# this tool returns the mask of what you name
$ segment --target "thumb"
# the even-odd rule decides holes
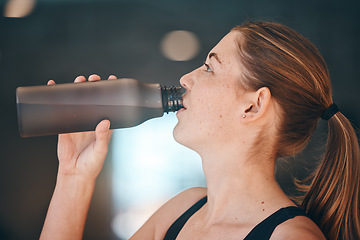
[[[108,120],[102,120],[97,126],[95,131],[96,137],[95,145],[94,146],[94,150],[97,154],[104,155],[104,158],[107,153],[108,149],[108,144],[110,139],[108,135],[112,133],[109,131],[110,125],[110,121]]]

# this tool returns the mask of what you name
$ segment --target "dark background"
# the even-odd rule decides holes
[[[360,35],[360,9],[358,0],[330,1],[311,1],[267,0],[210,1],[184,0],[180,1],[160,0],[38,0],[32,13],[25,18],[7,18],[3,16],[6,0],[0,0],[0,90],[1,112],[0,123],[2,128],[0,138],[0,239],[38,239],[56,180],[57,164],[56,150],[57,136],[22,139],[18,135],[15,97],[15,90],[18,86],[41,85],[53,78],[57,83],[74,81],[75,76],[96,73],[105,78],[112,73],[120,77],[131,77],[147,82],[158,82],[168,85],[175,85],[183,74],[188,72],[202,64],[208,51],[233,27],[247,20],[266,20],[280,22],[293,28],[311,40],[321,51],[329,67],[334,89],[334,101],[338,104],[342,111],[355,125],[359,127],[360,78],[358,72],[360,65],[360,48],[358,43]],[[111,163],[107,163],[99,178],[85,230],[84,239],[115,239],[110,227],[112,214],[110,173]],[[160,50],[160,41],[166,33],[173,30],[186,30],[195,33],[200,40],[201,51],[193,60],[182,62],[170,61],[163,56]],[[302,156],[309,158],[313,155],[308,148]],[[318,148],[317,141],[313,142],[314,148]]]

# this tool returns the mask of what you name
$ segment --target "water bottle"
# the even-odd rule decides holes
[[[111,124],[111,129],[131,127],[140,124],[149,119],[163,116],[165,113],[174,112],[182,108],[182,99],[183,89],[180,87],[166,87],[156,83],[144,83],[134,79],[118,79],[112,80],[51,85],[20,87],[16,88],[16,95],[19,131],[22,137],[43,136],[64,133],[87,131],[93,131],[101,120],[106,119],[110,120]]]

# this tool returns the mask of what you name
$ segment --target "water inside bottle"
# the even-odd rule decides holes
[[[101,120],[106,119],[110,120],[112,129],[130,127],[135,126],[151,118],[160,117],[163,115],[163,108],[152,108],[140,106],[114,106],[92,105],[67,105],[45,104],[26,104],[18,103],[19,125],[20,134],[24,137],[50,135],[61,133],[77,132],[84,131],[93,131]]]

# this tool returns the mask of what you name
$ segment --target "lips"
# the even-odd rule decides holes
[[[183,100],[182,105],[183,107],[177,111],[177,114],[182,112],[186,110],[187,108],[185,103]]]
[[[177,113],[177,114],[182,112],[186,110],[185,108],[182,108],[178,110]]]
[[[184,109],[186,110],[187,109],[185,101],[183,100],[182,104]]]

